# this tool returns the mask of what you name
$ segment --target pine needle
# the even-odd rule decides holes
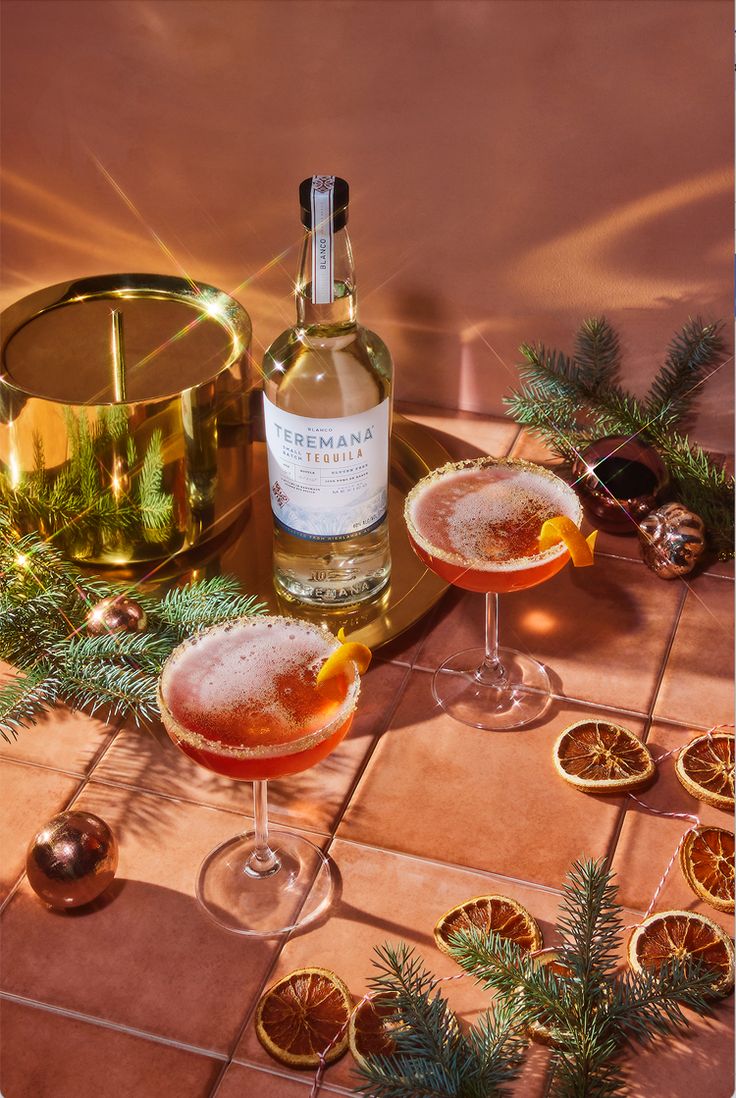
[[[408,946],[376,948],[378,974],[371,989],[397,1005],[391,1032],[397,1048],[394,1055],[368,1058],[360,1091],[381,1098],[409,1098],[430,1094],[439,1098],[483,1098],[501,1093],[504,1082],[518,1073],[523,1036],[534,1023],[550,1030],[554,1038],[549,1098],[612,1098],[626,1093],[621,1059],[629,1042],[643,1043],[682,1030],[689,1024],[682,1004],[701,1012],[708,1009],[708,994],[713,975],[702,964],[670,964],[657,971],[619,973],[616,965],[623,920],[611,876],[603,862],[581,861],[572,865],[563,894],[558,929],[562,941],[557,960],[571,972],[565,977],[538,962],[515,943],[474,927],[451,935],[452,956],[493,996],[493,1009],[465,1034],[438,990],[439,982]]]
[[[520,349],[523,360],[519,367],[522,385],[505,399],[510,416],[536,434],[554,451],[569,463],[594,440],[609,436],[638,437],[656,448],[669,471],[674,495],[703,519],[710,547],[724,560],[734,556],[734,479],[723,468],[676,428],[685,422],[704,381],[722,362],[724,347],[720,324],[706,324],[699,318],[691,319],[672,340],[666,358],[645,398],[639,399],[619,386],[620,359],[618,337],[603,317],[587,319],[577,333],[574,359],[543,345],[523,344]]]
[[[158,676],[165,659],[185,637],[209,625],[263,611],[264,604],[242,593],[234,577],[216,576],[155,597],[81,573],[52,544],[35,533],[18,537],[7,514],[0,511],[0,656],[21,673],[0,685],[0,735],[9,742],[61,699],[73,707],[103,712],[109,718],[129,715],[140,724],[158,716],[156,693]],[[91,608],[102,599],[130,593],[147,612],[148,622],[145,633],[119,633],[90,636],[86,630],[86,618]]]

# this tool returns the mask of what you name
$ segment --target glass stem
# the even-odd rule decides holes
[[[275,853],[269,845],[269,833],[267,791],[267,780],[253,781],[253,794],[255,829],[254,840],[254,850],[248,862],[248,871],[255,876],[269,876],[280,868],[280,863]]]
[[[487,592],[486,597],[485,628],[485,649],[483,662],[475,674],[476,679],[487,685],[492,685],[502,688],[507,687],[507,678],[505,670],[498,656],[498,594]]]

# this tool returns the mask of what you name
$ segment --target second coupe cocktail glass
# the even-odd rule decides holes
[[[253,782],[255,831],[226,840],[205,858],[196,883],[197,898],[214,921],[237,933],[264,936],[285,932],[314,919],[328,904],[333,886],[329,863],[322,850],[299,833],[286,830],[268,831],[267,780],[305,771],[325,757],[342,741],[351,724],[359,690],[359,673],[351,661],[323,684],[317,684],[317,672],[340,644],[331,634],[309,623],[288,618],[257,615],[207,629],[179,646],[164,665],[159,684],[159,708],[169,736],[184,753],[205,768],[231,778]]]
[[[433,678],[433,691],[438,704],[457,719],[474,727],[499,730],[517,728],[529,723],[542,713],[549,702],[550,684],[546,667],[530,656],[498,645],[498,594],[531,588],[556,574],[569,559],[568,547],[561,541],[541,551],[538,545],[542,524],[551,517],[566,516],[579,527],[583,511],[573,488],[547,470],[526,461],[486,457],[442,466],[421,480],[408,495],[404,512],[412,548],[432,571],[456,586],[486,594],[485,646],[457,652],[442,663]]]

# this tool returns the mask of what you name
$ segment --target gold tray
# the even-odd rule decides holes
[[[438,600],[448,585],[424,567],[410,547],[403,518],[404,499],[411,487],[429,471],[451,459],[448,451],[423,427],[395,413],[393,422],[389,500],[389,522],[392,564],[390,585],[375,599],[356,608],[343,608],[327,611],[286,600],[276,594],[272,580],[272,520],[268,488],[265,444],[254,441],[252,449],[254,490],[246,516],[216,545],[212,543],[205,559],[184,554],[172,561],[179,578],[200,578],[220,572],[234,574],[241,582],[245,591],[262,599],[272,612],[283,613],[325,624],[335,632],[342,624],[350,637],[375,648],[389,641],[417,622]]]

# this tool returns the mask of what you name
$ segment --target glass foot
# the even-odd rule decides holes
[[[253,833],[233,837],[212,850],[201,865],[196,884],[197,899],[209,916],[220,925],[235,933],[266,937],[288,932],[317,918],[329,905],[332,895],[333,881],[327,857],[316,845],[300,835],[289,831],[269,829],[269,842],[279,861],[278,866],[263,875],[253,868],[255,846]]]
[[[445,660],[433,676],[433,694],[438,704],[456,720],[477,728],[492,730],[507,730],[520,728],[542,715],[550,702],[550,684],[546,668],[536,660],[519,652],[506,648],[500,648],[497,653],[506,673],[506,680],[498,684],[479,674],[485,655],[483,648],[472,648],[457,653]]]

